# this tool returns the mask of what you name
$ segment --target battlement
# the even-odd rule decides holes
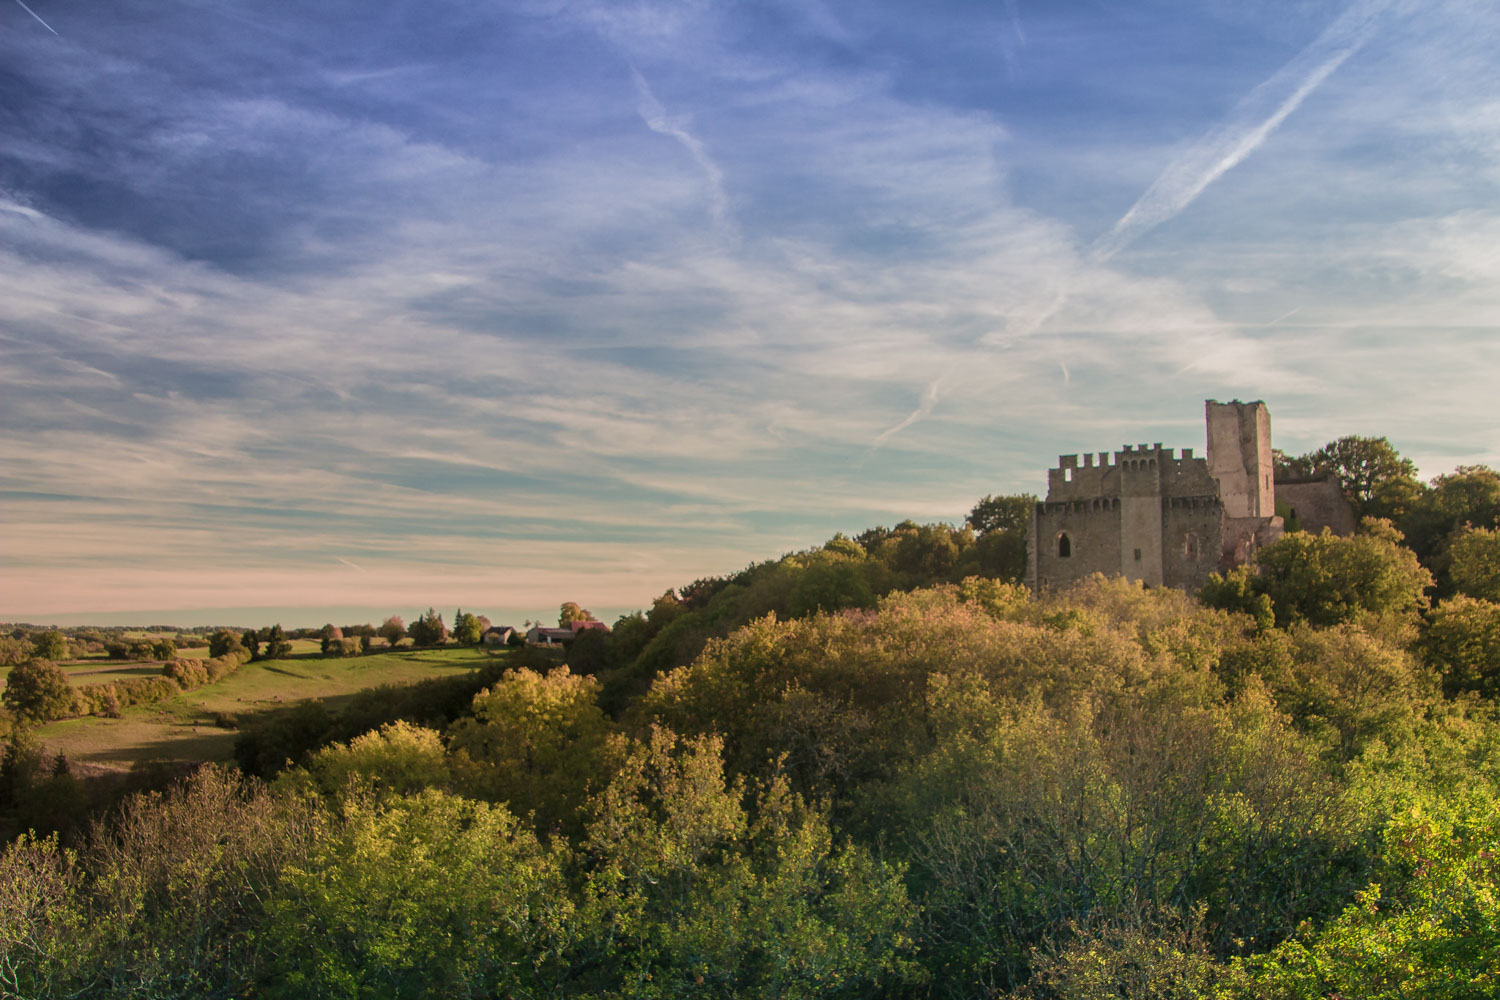
[[[1064,500],[1119,496],[1126,480],[1133,484],[1132,491],[1162,488],[1173,491],[1179,482],[1190,481],[1197,492],[1212,492],[1212,486],[1203,481],[1208,472],[1205,460],[1194,456],[1193,449],[1166,448],[1159,442],[1152,444],[1126,444],[1114,452],[1093,452],[1058,456],[1058,465],[1048,473],[1048,499]]]

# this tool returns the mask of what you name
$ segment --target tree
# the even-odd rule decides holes
[[[1197,594],[1198,599],[1206,606],[1247,614],[1254,618],[1259,628],[1266,629],[1274,626],[1275,620],[1271,599],[1266,595],[1259,579],[1251,572],[1249,567],[1242,565],[1231,570],[1225,575],[1214,573],[1210,574],[1209,580]]]
[[[263,995],[269,997],[463,997],[554,995],[545,979],[546,956],[556,953],[571,934],[572,905],[557,852],[547,850],[529,828],[504,808],[428,790],[412,797],[349,801],[337,823],[313,843],[311,860],[287,865],[266,908],[269,920],[263,932],[274,963]]]
[[[3,702],[18,718],[33,722],[45,722],[66,717],[71,713],[74,693],[66,673],[51,660],[33,659],[12,669],[6,680]]]
[[[1430,666],[1442,675],[1445,692],[1451,695],[1464,691],[1476,691],[1489,698],[1500,696],[1500,604],[1460,595],[1441,602],[1433,611],[1418,645]]]
[[[1484,466],[1459,466],[1452,474],[1438,475],[1400,524],[1410,545],[1439,578],[1441,593],[1446,570],[1445,549],[1450,538],[1465,527],[1500,528],[1500,474]]]
[[[677,588],[678,597],[681,603],[690,610],[696,610],[707,605],[711,599],[728,585],[729,581],[721,577],[698,578],[686,586]]]
[[[579,675],[596,675],[610,665],[610,649],[611,635],[600,629],[584,629],[577,634],[566,650],[565,661],[572,673]]]
[[[321,650],[324,654],[328,653],[333,645],[344,637],[344,633],[339,627],[329,623],[324,626],[320,631],[320,644]]]
[[[682,604],[673,590],[669,589],[660,596],[653,600],[652,607],[646,616],[647,621],[654,631],[659,631],[681,615],[687,612],[687,608]]]
[[[31,636],[31,641],[34,647],[36,656],[43,659],[55,661],[68,658],[69,644],[66,635],[55,629],[48,630],[36,633]]]
[[[281,659],[290,654],[292,647],[291,643],[287,638],[279,623],[274,625],[268,630],[264,655],[266,659]]]
[[[869,607],[875,603],[875,595],[860,564],[864,562],[863,554],[856,560],[824,551],[816,554],[799,576],[788,598],[787,611],[792,617],[803,617],[818,612],[830,613],[849,607]]]
[[[599,954],[610,978],[587,991],[592,995],[628,996],[817,997],[901,995],[900,982],[914,971],[905,959],[912,949],[909,933],[918,915],[901,882],[901,869],[854,845],[836,846],[827,819],[787,789],[785,781],[769,781],[747,805],[745,786],[725,778],[716,739],[679,740],[669,732],[654,728],[590,804],[591,819],[582,853],[593,860],[579,913],[595,919],[578,922],[584,952]]]
[[[1334,475],[1358,516],[1398,517],[1410,510],[1422,487],[1415,477],[1415,463],[1402,457],[1385,437],[1344,436],[1303,457],[1317,473],[1327,472]]]
[[[993,532],[1018,532],[1024,535],[1028,531],[1038,498],[1030,494],[997,496],[988,495],[977,502],[966,517],[966,522],[980,536]]]
[[[209,655],[213,658],[221,657],[245,648],[240,635],[228,628],[216,630],[209,638]]]
[[[1388,898],[1381,884],[1369,884],[1340,915],[1315,929],[1311,921],[1269,952],[1234,961],[1232,968],[1237,980],[1230,997],[1320,1000],[1333,996],[1377,1000],[1422,996],[1426,1000],[1456,1000],[1493,995],[1495,961],[1500,952],[1500,873],[1494,850],[1500,823],[1490,802],[1458,821],[1415,807],[1391,820],[1385,832],[1382,870],[1410,873]]]
[[[427,612],[411,624],[407,631],[416,646],[426,646],[439,645],[446,641],[448,630],[441,617],[431,606]]]
[[[966,523],[979,535],[971,555],[966,560],[980,575],[1018,581],[1025,577],[1027,568],[1027,538],[1037,497],[1028,494],[1001,496],[987,496],[977,502],[966,518]]]
[[[395,648],[406,634],[406,627],[401,617],[393,615],[383,621],[376,633],[385,639],[389,647]]]
[[[242,634],[241,641],[243,648],[249,652],[252,659],[258,659],[260,654],[260,640],[256,630],[247,630]]]
[[[439,733],[398,719],[355,738],[348,743],[334,742],[313,754],[306,766],[325,793],[336,796],[345,793],[353,783],[362,790],[385,794],[410,795],[427,788],[444,788],[452,782],[447,758]]]
[[[586,621],[595,620],[594,615],[575,602],[569,601],[562,604],[560,608],[559,621],[559,627],[566,627],[571,623],[577,621]]]
[[[1318,536],[1302,532],[1288,534],[1258,552],[1254,560],[1261,571],[1257,585],[1270,597],[1278,626],[1300,621],[1319,626],[1358,622],[1370,616],[1406,621],[1428,603],[1424,591],[1432,585],[1432,575],[1419,564],[1414,553],[1400,545],[1402,537],[1388,521],[1366,518],[1357,536],[1346,538],[1335,536],[1326,530]]]
[[[172,638],[168,637],[152,641],[152,653],[154,658],[160,660],[170,660],[176,656],[177,651],[176,642]]]
[[[456,759],[453,766],[469,793],[504,802],[518,815],[534,812],[541,828],[575,820],[574,813],[591,786],[608,772],[607,745],[612,726],[598,705],[598,684],[593,678],[576,676],[565,666],[543,674],[524,668],[506,672],[493,687],[482,691],[473,699],[471,715],[457,721],[447,734]]]
[[[1291,480],[1308,479],[1313,478],[1316,474],[1311,454],[1293,457],[1288,455],[1280,449],[1272,448],[1272,458],[1274,475],[1277,480],[1287,479]]]
[[[1477,528],[1462,530],[1450,543],[1450,576],[1459,593],[1489,601],[1500,602],[1500,531]]]
[[[455,641],[463,645],[474,646],[480,643],[486,626],[481,622],[480,618],[470,613],[464,612],[460,609],[455,611],[453,630],[452,634]]]

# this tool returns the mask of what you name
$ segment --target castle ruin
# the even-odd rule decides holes
[[[1034,590],[1061,587],[1097,572],[1142,581],[1145,585],[1198,589],[1211,575],[1247,561],[1256,549],[1283,535],[1284,521],[1277,515],[1269,414],[1264,402],[1205,401],[1207,458],[1195,457],[1192,449],[1183,449],[1180,456],[1160,443],[1127,445],[1111,454],[1060,455],[1058,467],[1049,471],[1047,497],[1035,506],[1028,541],[1028,582]]]

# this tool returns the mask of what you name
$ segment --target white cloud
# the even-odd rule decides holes
[[[1138,440],[1144,426],[1165,427],[1194,447],[1203,396],[1264,396],[1292,433],[1401,432],[1378,424],[1391,399],[1422,432],[1423,460],[1440,460],[1436,436],[1471,423],[1452,408],[1481,390],[1497,363],[1461,325],[1493,331],[1500,236],[1493,210],[1470,207],[1381,226],[1321,219],[1316,240],[1232,246],[1243,258],[1170,241],[1159,261],[1089,253],[1073,228],[1017,202],[1015,130],[997,114],[901,94],[895,70],[803,68],[769,52],[738,53],[707,5],[589,7],[620,50],[641,54],[662,94],[693,94],[692,117],[664,107],[639,73],[636,92],[577,92],[526,109],[551,131],[521,156],[494,145],[463,147],[283,99],[189,101],[154,147],[178,166],[215,147],[253,158],[285,148],[330,150],[305,162],[321,195],[287,207],[298,266],[230,271],[14,202],[0,202],[0,306],[7,434],[0,442],[0,488],[80,499],[8,502],[0,547],[12,568],[0,608],[222,605],[304,600],[406,604],[424,586],[439,604],[488,588],[522,607],[554,602],[520,597],[594,587],[585,602],[637,606],[668,585],[819,541],[822,532],[908,517],[957,517],[980,494],[1037,488],[1054,454]],[[1359,45],[1370,23],[1350,13],[1170,167],[1115,234],[1124,241],[1178,212],[1226,170],[1267,160],[1248,156],[1276,127],[1294,155],[1258,180],[1286,190],[1281,173],[1337,167],[1323,131],[1294,129],[1293,109]],[[1479,93],[1446,118],[1478,137],[1492,94]],[[1327,292],[1341,282],[1384,280],[1379,301]],[[857,36],[837,23],[811,28],[829,42]],[[1332,117],[1361,94],[1327,90]],[[1378,342],[1373,332],[1403,325],[1421,333]],[[703,230],[704,207],[739,239]],[[1228,212],[1275,214],[1272,200]],[[733,218],[721,163],[734,178]],[[1413,392],[1417,375],[1444,391]]]

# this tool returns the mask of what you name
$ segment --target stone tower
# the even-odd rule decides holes
[[[1219,494],[1227,519],[1274,517],[1275,508],[1270,420],[1266,405],[1262,401],[1221,403],[1207,399],[1205,406],[1207,433],[1207,456],[1209,472],[1219,482]]]

